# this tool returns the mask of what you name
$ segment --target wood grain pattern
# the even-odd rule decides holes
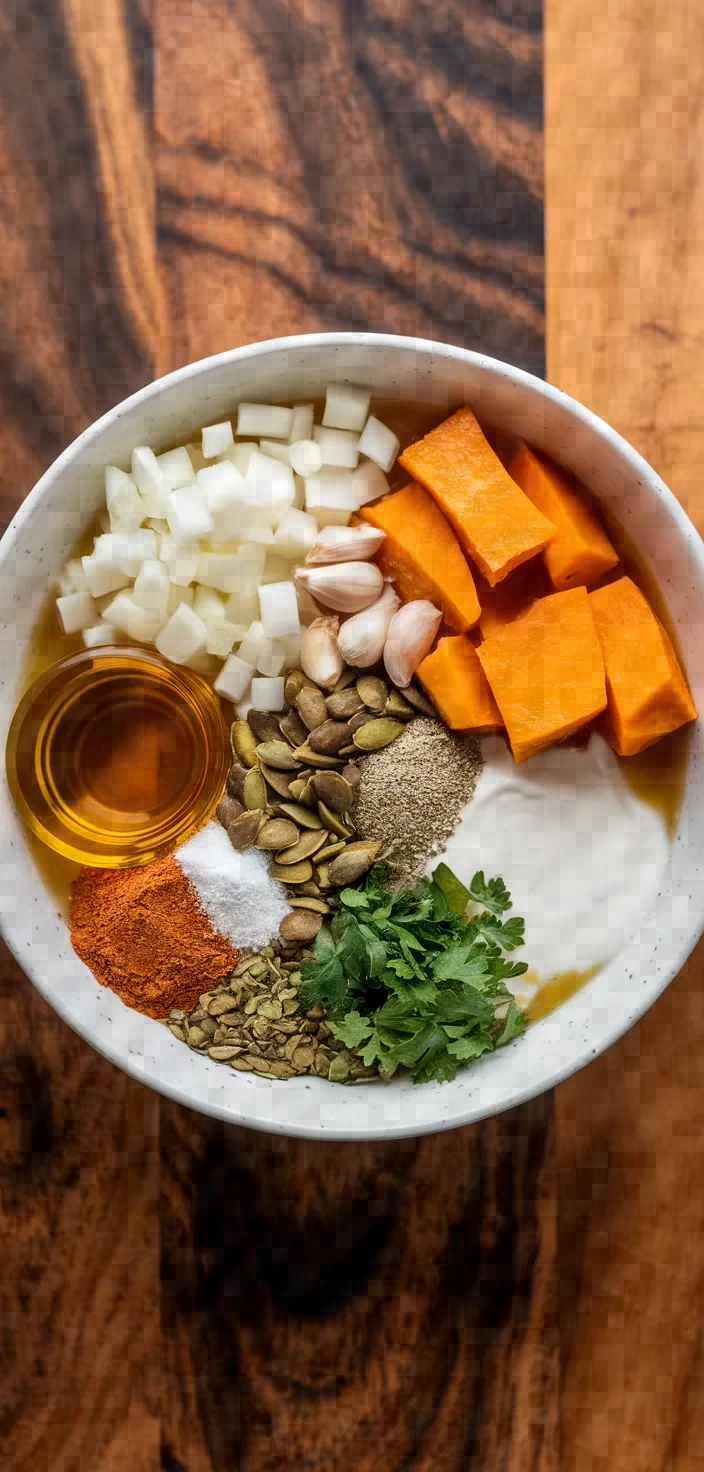
[[[548,372],[551,379],[602,414],[651,460],[704,531],[704,493],[701,485],[704,186],[701,164],[704,16],[697,6],[668,7],[659,0],[588,5],[580,0],[550,0],[546,17],[546,116]],[[702,1339],[704,1180],[700,1143],[704,1121],[702,1059],[703,946],[644,1020],[586,1072],[556,1091],[556,1126],[561,1212],[563,1467],[573,1469],[698,1472],[704,1467],[704,1343]]]

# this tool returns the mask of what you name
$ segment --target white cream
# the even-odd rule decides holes
[[[633,794],[613,753],[600,736],[593,735],[586,751],[559,746],[516,766],[503,740],[489,737],[481,744],[485,764],[474,795],[441,857],[466,885],[479,868],[488,876],[502,876],[513,898],[513,912],[526,918],[526,946],[514,956],[529,963],[530,975],[515,984],[517,995],[528,998],[539,984],[565,971],[586,970],[604,964],[624,946],[653,902],[668,856],[668,840],[662,817]]]

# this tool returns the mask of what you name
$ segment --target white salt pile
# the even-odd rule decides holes
[[[280,923],[289,910],[284,887],[268,874],[267,857],[252,848],[240,854],[234,850],[222,826],[213,820],[177,850],[175,856],[196,893],[202,907],[215,929],[237,949],[259,949],[277,936]]]

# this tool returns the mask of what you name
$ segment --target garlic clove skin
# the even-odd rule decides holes
[[[427,600],[416,600],[402,606],[392,617],[384,649],[384,664],[390,679],[400,689],[408,686],[415,671],[430,650],[442,620],[442,612]]]
[[[306,557],[306,566],[320,566],[358,560],[367,560],[374,557],[385,539],[385,532],[371,526],[360,526],[351,527],[329,526],[322,529],[315,545]]]
[[[344,661],[338,645],[339,619],[331,615],[316,618],[303,630],[300,647],[300,661],[302,671],[320,687],[324,689],[333,689],[344,669]]]
[[[379,597],[383,589],[384,581],[380,570],[374,563],[363,561],[352,561],[339,564],[311,568],[305,567],[297,569],[295,576],[298,583],[306,589],[318,603],[342,613],[356,613],[366,608]]]
[[[391,584],[387,583],[379,598],[366,609],[346,620],[343,624],[338,637],[339,648],[346,663],[355,668],[370,668],[381,659],[392,619],[400,605],[400,601]]]

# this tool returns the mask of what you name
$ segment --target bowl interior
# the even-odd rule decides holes
[[[529,440],[576,474],[614,512],[652,568],[674,624],[695,700],[704,706],[704,557],[701,541],[674,498],[646,463],[598,418],[543,382],[501,363],[462,350],[408,339],[357,334],[337,334],[281,340],[238,350],[183,369],[134,396],[89,429],[55,463],[25,502],[0,546],[0,738],[4,745],[33,628],[52,580],[103,500],[103,465],[128,463],[132,445],[146,442],[158,451],[186,438],[192,430],[230,416],[239,399],[280,402],[320,396],[330,380],[366,383],[375,395],[435,404],[440,415],[468,400],[486,421]],[[527,1099],[569,1075],[614,1041],[649,1006],[682,965],[702,931],[704,915],[704,787],[700,725],[693,730],[684,802],[668,868],[653,908],[626,949],[580,991],[518,1041],[480,1061],[450,1084],[415,1086],[405,1081],[347,1089],[310,1076],[278,1083],[231,1071],[185,1049],[163,1026],[132,1011],[99,986],[71,949],[66,924],[37,866],[27,836],[12,807],[4,780],[0,789],[0,910],[4,935],[27,974],[60,1015],[88,1041],[133,1076],[187,1105],[251,1127],[323,1138],[368,1138],[421,1133],[476,1120]]]

